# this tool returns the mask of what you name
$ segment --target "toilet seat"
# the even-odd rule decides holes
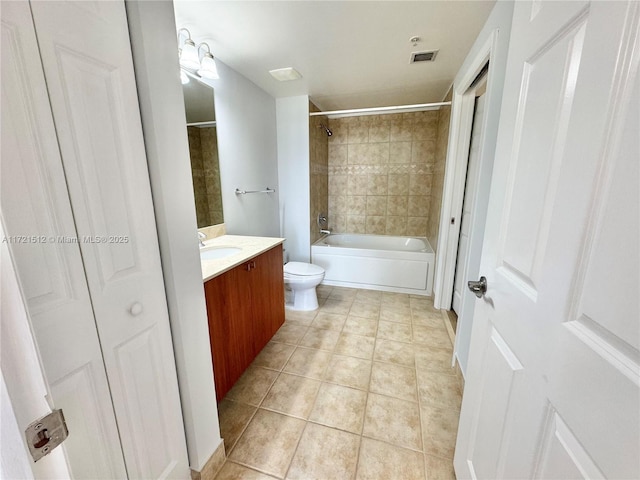
[[[322,275],[326,272],[323,268],[313,264],[301,262],[290,262],[284,265],[284,272],[285,276],[313,276]]]

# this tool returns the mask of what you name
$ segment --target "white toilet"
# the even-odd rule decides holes
[[[290,262],[284,265],[284,282],[289,285],[293,293],[293,303],[286,303],[286,308],[293,310],[306,311],[311,311],[318,308],[318,304],[316,292],[316,286],[320,284],[324,278],[325,274],[325,270],[321,267],[312,264],[300,262]]]

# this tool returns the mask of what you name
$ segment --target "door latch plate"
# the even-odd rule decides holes
[[[48,454],[68,437],[68,431],[62,409],[56,409],[49,414],[31,423],[25,430],[25,435],[30,452],[35,462]]]

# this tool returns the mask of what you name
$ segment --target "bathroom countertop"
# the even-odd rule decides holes
[[[203,280],[205,282],[230,270],[244,262],[259,255],[284,242],[285,238],[245,236],[228,235],[224,235],[215,238],[203,241],[206,247],[233,247],[242,248],[241,252],[219,259],[201,260],[201,264]]]

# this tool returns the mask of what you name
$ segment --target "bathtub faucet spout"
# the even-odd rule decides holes
[[[331,234],[331,231],[329,230],[321,229],[320,232],[322,234]]]

